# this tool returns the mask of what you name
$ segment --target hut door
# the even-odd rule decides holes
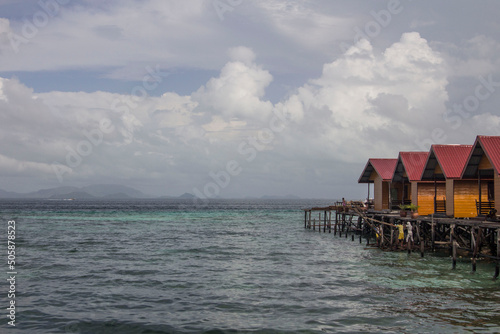
[[[488,201],[493,201],[495,200],[494,195],[494,182],[490,182],[492,181],[488,182],[487,187],[488,197]]]
[[[408,185],[404,185],[404,199],[403,203],[405,204],[406,203],[410,203],[411,194],[410,191],[410,186]]]

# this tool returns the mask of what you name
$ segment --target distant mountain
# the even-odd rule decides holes
[[[97,199],[101,198],[106,199],[117,199],[140,198],[147,198],[149,197],[140,191],[130,187],[118,185],[104,185],[93,185],[81,188],[71,186],[55,187],[56,188],[43,189],[33,192],[22,194],[0,190],[0,198],[11,198],[42,199]]]
[[[0,198],[7,199],[21,198],[23,195],[19,193],[14,192],[10,192],[0,189]]]
[[[131,199],[135,198],[127,194],[123,193],[113,193],[115,194],[111,194],[103,196],[103,198],[110,199]]]
[[[260,199],[302,199],[298,196],[294,195],[286,195],[282,196],[276,195],[264,195],[266,196],[261,196]]]
[[[178,198],[183,199],[191,199],[196,198],[196,196],[192,194],[189,193],[185,193],[179,196],[178,197]]]
[[[42,189],[35,192],[28,193],[21,196],[24,198],[42,199],[51,198],[71,198],[66,196],[68,194],[81,191],[80,190],[80,189],[76,187],[66,186],[65,187],[61,187],[46,189]]]
[[[124,194],[128,198],[144,198],[149,197],[140,191],[130,187],[120,185],[101,184],[97,185],[93,185],[81,188],[81,190],[86,192],[93,196],[98,197],[106,197],[120,195],[122,198]]]
[[[51,196],[49,199],[95,199],[96,197],[89,194],[85,192],[81,191],[75,191],[73,192],[72,192],[64,194],[60,194]]]

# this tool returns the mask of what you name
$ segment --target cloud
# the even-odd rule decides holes
[[[413,138],[424,128],[428,128],[429,122],[442,122],[440,115],[445,111],[447,76],[441,55],[430,48],[427,42],[416,33],[407,33],[402,35],[400,41],[390,46],[382,53],[375,52],[368,41],[363,40],[348,50],[341,58],[324,65],[322,75],[299,89],[285,104],[294,105],[303,115],[305,126],[297,129],[301,134],[296,136],[307,146],[319,148],[333,159],[349,162],[354,161],[362,161],[374,155],[386,156],[388,152],[414,147]],[[394,141],[398,139],[398,148],[393,146]]]
[[[383,50],[374,48],[370,42],[362,40],[338,57],[325,64],[320,75],[295,89],[277,103],[273,103],[266,98],[266,93],[274,79],[272,72],[259,63],[259,55],[246,45],[225,49],[226,59],[218,74],[190,94],[182,95],[172,92],[154,96],[103,92],[60,92],[36,93],[16,79],[0,79],[0,122],[1,126],[0,169],[30,180],[35,176],[55,183],[58,179],[53,164],[57,162],[64,181],[72,184],[103,180],[109,183],[121,181],[130,184],[146,184],[157,193],[182,193],[204,185],[210,180],[209,173],[224,169],[228,161],[237,161],[242,168],[241,177],[234,177],[225,195],[249,192],[260,194],[271,191],[275,186],[293,193],[310,185],[323,196],[335,185],[354,184],[367,158],[373,157],[396,157],[399,151],[420,149],[416,142],[435,128],[449,126],[443,119],[448,99],[449,60],[417,32],[409,32]],[[463,121],[465,125],[460,130],[464,138],[483,128],[494,130],[500,123],[499,117],[492,113],[479,113]],[[274,118],[277,114],[286,115],[286,120]],[[273,119],[281,126],[278,131]],[[304,196],[315,196],[313,192]]]
[[[192,95],[193,99],[199,103],[201,112],[208,112],[212,114],[221,114],[226,117],[237,117],[254,119],[264,117],[270,113],[272,109],[272,104],[267,101],[261,101],[265,94],[266,87],[271,83],[273,78],[271,74],[253,62],[255,56],[249,48],[241,48],[231,49],[231,55],[233,60],[226,64],[222,69],[219,77],[210,79],[205,85]]]

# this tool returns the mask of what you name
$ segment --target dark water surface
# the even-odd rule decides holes
[[[97,201],[4,201],[0,202],[1,236],[4,257],[2,271],[7,278],[7,221],[16,219],[16,328],[7,325],[8,281],[0,286],[2,317],[0,332],[53,333],[384,333],[500,333],[500,282],[492,280],[495,264],[479,262],[477,273],[471,274],[469,259],[463,259],[451,271],[451,261],[447,256],[429,255],[422,259],[418,254],[383,252],[332,234],[314,233],[303,228],[303,207],[328,204],[320,201],[292,200],[217,200],[199,208],[190,201],[173,200]]]

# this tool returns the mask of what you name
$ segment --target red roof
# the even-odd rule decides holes
[[[497,174],[500,174],[500,136],[478,136],[477,140],[478,139],[485,153],[489,159],[495,170]]]
[[[500,136],[477,136],[466,163],[461,176],[463,178],[473,178],[477,177],[478,172],[478,168],[483,155],[486,155],[489,160],[493,166],[494,169],[497,174],[500,174]]]
[[[370,159],[370,161],[374,168],[384,181],[385,180],[391,180],[393,176],[394,171],[397,161],[397,159]]]
[[[472,148],[472,145],[432,145],[431,150],[431,154],[433,152],[440,166],[443,171],[445,178],[450,179],[456,179],[460,178],[464,167],[466,163]]]
[[[429,152],[400,152],[397,165],[395,174],[397,173],[402,174],[398,176],[402,178],[403,171],[399,164],[401,163],[408,177],[409,181],[420,181],[427,159]],[[397,181],[397,177],[396,179],[393,181]]]
[[[368,183],[372,172],[375,170],[380,177],[385,181],[389,181],[392,179],[396,165],[398,159],[386,159],[372,158],[368,160],[368,161],[357,183]]]

